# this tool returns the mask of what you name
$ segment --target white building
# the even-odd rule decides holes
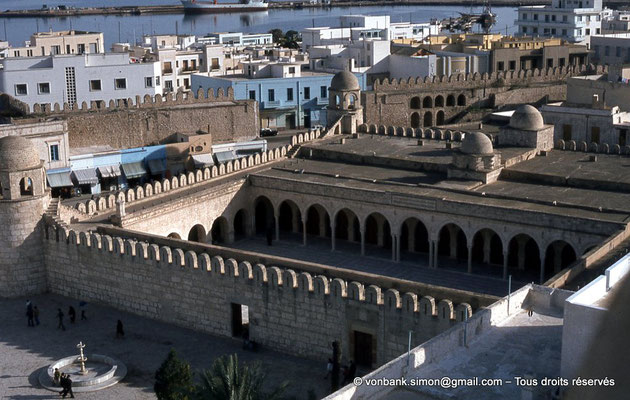
[[[524,35],[554,37],[560,37],[575,42],[588,41],[589,36],[601,33],[602,19],[612,14],[611,10],[602,8],[602,0],[552,0],[552,4],[548,6],[521,6],[518,10],[518,19],[514,22],[518,27],[518,33]]]
[[[211,33],[204,37],[199,37],[197,40],[198,43],[209,44],[219,44],[229,46],[247,46],[268,45],[273,44],[273,35],[270,33],[248,34],[240,32],[225,32],[221,33]]]
[[[370,40],[366,39],[352,42],[346,45],[339,44],[314,46],[309,49],[310,70],[334,73],[345,70],[371,74],[387,73],[388,69],[388,63],[387,59],[390,54],[390,42],[385,40]]]
[[[51,55],[76,54],[86,54],[105,53],[103,32],[92,32],[71,30],[67,31],[51,31],[47,32],[40,32],[32,34],[29,41],[25,41],[25,46],[21,47],[9,47],[8,42],[0,43],[2,50],[0,53],[0,57],[35,57]],[[6,43],[6,47],[2,45]]]
[[[23,58],[11,58],[0,60],[0,91],[15,97],[32,108],[36,104],[75,104],[98,102],[107,103],[111,100],[130,99],[134,102],[136,96],[154,95],[162,92],[160,79],[161,73],[159,63],[131,63],[128,53],[104,53],[102,54],[68,55]]]
[[[602,19],[601,34],[617,33],[630,32],[630,12],[624,11],[614,10],[612,14],[608,17],[603,20]]]

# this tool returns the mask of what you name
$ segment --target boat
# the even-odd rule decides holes
[[[212,1],[194,0],[181,0],[185,12],[194,13],[209,13],[230,12],[253,11],[266,11],[268,8],[268,4],[267,0],[241,0],[237,3],[218,3],[217,0]]]

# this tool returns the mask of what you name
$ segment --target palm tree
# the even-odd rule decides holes
[[[262,388],[265,381],[266,376],[259,363],[239,365],[236,353],[231,355],[219,357],[214,361],[211,369],[203,371],[201,375],[201,383],[197,388],[196,394],[195,398],[199,400],[280,400],[289,383],[285,381],[272,391],[268,393],[264,392]]]

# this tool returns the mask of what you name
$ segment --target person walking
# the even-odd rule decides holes
[[[60,386],[61,382],[61,374],[58,368],[55,368],[53,376],[53,381],[54,385],[59,386]]]
[[[75,398],[72,389],[72,381],[69,376],[68,374],[62,374],[61,381],[61,386],[63,390],[59,394],[65,399],[66,395],[70,394],[71,398]]]
[[[64,314],[61,309],[62,308],[58,308],[57,319],[58,317],[59,322],[57,328],[57,329],[61,329],[64,331],[65,331],[65,327],[63,323],[63,320]]]
[[[76,313],[75,309],[71,306],[69,306],[68,314],[69,314],[70,321],[73,325],[75,323],[76,317]]]
[[[26,306],[27,326],[32,327],[34,327],[34,319],[33,321],[34,315],[33,306],[30,300],[27,300]]]
[[[124,338],[124,333],[123,324],[121,320],[119,320],[117,321],[116,334],[116,338]]]
[[[33,314],[35,322],[35,325],[40,325],[39,316],[40,313],[38,307],[36,306],[34,306],[33,310]]]

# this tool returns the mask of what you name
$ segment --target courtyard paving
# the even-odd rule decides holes
[[[323,379],[327,360],[319,361],[303,359],[263,349],[255,353],[241,350],[242,341],[209,335],[140,317],[96,304],[88,304],[88,321],[78,321],[71,325],[67,317],[68,306],[72,305],[78,311],[78,300],[50,294],[29,297],[40,310],[40,325],[33,328],[27,326],[25,305],[27,298],[0,299],[0,398],[13,400],[40,399],[59,399],[58,394],[42,388],[38,382],[39,372],[54,361],[77,353],[76,345],[80,340],[87,344],[86,353],[103,354],[117,358],[126,364],[128,373],[124,380],[115,386],[96,392],[75,394],[76,398],[105,400],[156,399],[153,392],[154,374],[171,348],[175,349],[180,357],[190,362],[195,371],[209,368],[216,357],[237,352],[239,359],[246,362],[260,361],[267,376],[267,386],[272,387],[285,380],[292,382],[287,394],[296,399],[306,399],[308,390],[313,389],[319,399],[327,394],[330,382]],[[57,330],[56,309],[61,307],[66,316],[65,321],[66,331]],[[116,322],[119,318],[124,322],[125,339],[115,339]]]
[[[311,236],[307,237],[307,247],[302,246],[302,239],[301,235],[282,233],[280,241],[274,241],[272,246],[268,246],[265,239],[259,236],[239,240],[228,246],[238,249],[262,253],[343,268],[425,283],[481,293],[503,297],[508,294],[508,282],[500,277],[502,270],[498,267],[491,271],[487,265],[473,265],[473,274],[466,273],[467,264],[442,257],[438,261],[439,269],[428,268],[428,255],[422,254],[404,254],[401,262],[391,262],[391,250],[366,245],[366,256],[360,256],[360,244],[338,240],[336,246],[336,251],[331,251],[330,239]],[[512,287],[513,291],[525,285],[527,282],[512,280]]]

